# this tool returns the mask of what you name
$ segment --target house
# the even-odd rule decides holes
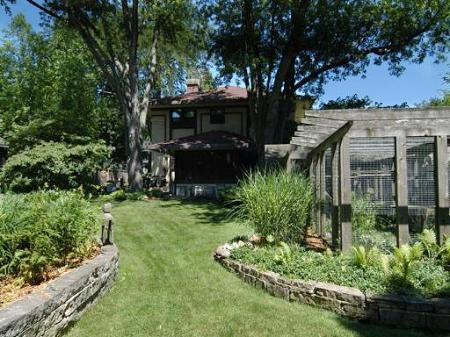
[[[149,119],[151,135],[151,142],[145,143],[144,148],[149,154],[148,168],[151,176],[159,177],[167,182],[167,189],[176,195],[186,197],[199,195],[208,196],[214,196],[221,189],[236,182],[242,175],[256,163],[256,153],[253,141],[249,137],[247,89],[233,86],[221,87],[208,91],[202,91],[200,87],[200,81],[195,79],[187,81],[187,89],[184,94],[159,100],[151,108],[151,115]]]

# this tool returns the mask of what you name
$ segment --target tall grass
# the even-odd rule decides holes
[[[50,267],[61,266],[83,258],[88,254],[93,245],[97,219],[95,211],[92,206],[79,192],[55,191],[46,192],[42,191],[25,195],[7,194],[0,199],[0,279],[7,276],[15,276],[22,277],[26,282],[37,283],[43,280]]]
[[[235,209],[238,216],[249,224],[258,233],[264,236],[272,235],[278,240],[289,242],[297,242],[301,240],[309,221],[313,202],[313,191],[309,180],[303,175],[299,173],[288,173],[284,171],[276,169],[269,169],[262,171],[255,171],[248,173],[236,189],[236,198],[238,202]]]

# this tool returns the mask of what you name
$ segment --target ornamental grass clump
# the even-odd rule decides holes
[[[23,195],[8,194],[1,197],[0,202],[0,281],[7,277],[17,277],[28,283],[35,284],[44,280],[51,269],[63,266],[76,264],[91,253],[95,243],[94,237],[96,228],[97,218],[96,212],[92,205],[78,192],[62,191],[42,191]]]
[[[236,203],[235,210],[237,215],[246,222],[259,234],[263,236],[273,235],[276,241],[295,242],[299,242],[303,237],[310,218],[313,201],[313,191],[309,180],[303,175],[299,173],[290,173],[281,170],[272,169],[261,171],[254,171],[247,174],[235,191],[236,197]]]

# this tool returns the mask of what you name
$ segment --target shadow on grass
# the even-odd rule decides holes
[[[192,211],[190,213],[198,219],[200,223],[206,224],[217,225],[222,225],[227,223],[233,220],[232,209],[225,207],[220,203],[207,200],[200,200],[178,199],[169,199],[161,201],[161,208],[170,208],[185,207],[190,209]]]
[[[440,337],[449,336],[449,334],[444,332],[431,331],[422,329],[410,329],[392,326],[378,324],[353,320],[343,317],[337,317],[336,319],[340,325],[349,331],[352,331],[355,336],[362,337],[418,337],[433,336]]]

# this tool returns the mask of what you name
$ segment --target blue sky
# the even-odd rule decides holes
[[[361,97],[368,95],[371,100],[388,105],[400,104],[406,102],[411,106],[421,102],[432,97],[438,96],[444,88],[443,78],[446,72],[450,72],[449,63],[439,64],[435,64],[432,59],[428,59],[420,65],[408,63],[405,63],[406,71],[399,77],[390,76],[386,65],[379,66],[371,65],[368,69],[366,77],[364,79],[360,77],[352,77],[340,82],[330,82],[325,87],[325,93],[319,100],[326,101],[340,97],[357,94]],[[40,20],[39,12],[22,0],[17,0],[18,4],[13,7],[13,14],[23,13],[31,24],[37,28]],[[0,30],[5,28],[10,21],[10,17],[0,10]]]

